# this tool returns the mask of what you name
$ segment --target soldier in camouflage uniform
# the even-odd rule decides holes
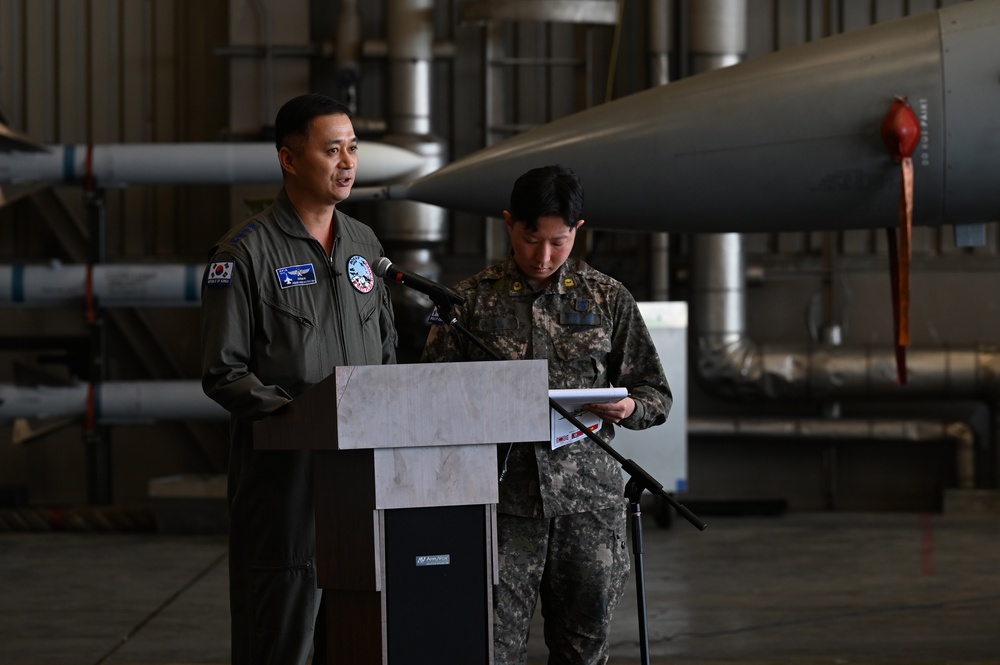
[[[569,256],[582,218],[583,192],[578,178],[569,169],[553,166],[531,170],[516,181],[504,219],[512,242],[512,257],[454,286],[467,302],[452,313],[504,359],[547,359],[550,389],[628,387],[629,396],[618,402],[587,406],[605,421],[599,435],[607,442],[614,438],[614,423],[634,430],[664,423],[673,400],[656,351],[633,298],[620,282]],[[500,583],[494,596],[495,664],[502,665],[525,664],[529,626],[540,596],[550,665],[607,662],[610,618],[626,587],[630,567],[626,539],[626,509],[622,473],[616,461],[597,445],[586,439],[552,450],[550,441],[500,446],[502,465],[498,510]],[[431,328],[422,359],[432,362],[490,359],[479,349],[445,324]]]

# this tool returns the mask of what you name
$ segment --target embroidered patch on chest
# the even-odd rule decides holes
[[[312,285],[317,283],[317,279],[313,264],[309,263],[299,265],[277,268],[276,271],[279,284],[282,289],[290,288],[299,286]]]
[[[571,309],[567,306],[566,310],[559,313],[559,321],[561,325],[572,326],[598,326],[601,322],[601,317],[599,313],[590,311],[594,302],[589,299],[581,298],[576,300]]]
[[[231,285],[234,268],[234,262],[230,261],[224,261],[222,262],[212,262],[209,267],[206,277],[206,285]]]
[[[520,325],[516,317],[511,316],[509,317],[487,318],[480,318],[477,324],[478,330],[483,332],[492,331],[515,331],[519,329]]]
[[[374,288],[375,284],[373,271],[368,261],[363,257],[359,255],[354,255],[349,258],[347,262],[347,273],[352,286],[358,291],[362,293],[370,293]]]

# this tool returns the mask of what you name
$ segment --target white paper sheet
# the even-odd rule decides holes
[[[628,389],[611,387],[594,389],[571,389],[549,390],[549,397],[555,400],[586,427],[592,431],[596,431],[600,428],[603,421],[596,415],[582,408],[586,404],[618,401],[628,396]],[[572,443],[583,438],[587,435],[553,409],[550,409],[551,419],[551,446],[553,450]]]

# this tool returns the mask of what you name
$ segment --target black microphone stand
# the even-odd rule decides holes
[[[631,459],[626,459],[554,399],[548,397],[550,407],[571,423],[616,460],[629,477],[624,494],[630,505],[630,525],[635,569],[641,664],[650,665],[649,652],[643,553],[643,532],[640,502],[642,494],[646,491],[659,496],[700,531],[707,529],[707,524],[668,494],[660,483]],[[431,298],[440,314],[445,311],[450,319],[445,322],[456,330],[494,360],[505,360],[464,326],[452,312],[452,303],[443,296]]]

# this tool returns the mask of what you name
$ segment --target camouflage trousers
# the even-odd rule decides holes
[[[606,663],[609,655],[607,641],[612,614],[627,586],[630,569],[630,557],[626,534],[626,504],[619,507],[547,519],[527,518],[498,514],[499,583],[494,596],[494,631],[495,665],[525,665],[527,658],[527,642],[531,620],[539,598],[544,622],[544,639],[549,651],[549,665],[576,664],[598,665]]]

